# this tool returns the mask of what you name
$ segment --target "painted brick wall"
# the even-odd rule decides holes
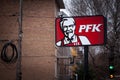
[[[22,80],[54,80],[55,71],[54,70],[55,55],[54,44],[54,29],[55,11],[55,1],[53,0],[23,0],[23,31],[22,50]],[[9,40],[18,39],[18,14],[19,4],[18,0],[10,0],[12,1],[6,0],[1,0],[0,5],[0,40]],[[15,80],[16,78],[16,64],[7,64],[0,60],[0,80]],[[2,47],[6,41],[0,41],[0,52],[2,48]],[[17,45],[17,41],[13,42]]]

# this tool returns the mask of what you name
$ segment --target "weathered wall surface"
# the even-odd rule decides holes
[[[53,0],[23,0],[23,31],[22,50],[22,80],[54,80],[55,71],[54,70],[54,61],[55,63],[54,57],[55,59],[54,53],[55,55],[54,48],[54,29],[55,11],[55,1]],[[1,0],[0,5],[0,40],[14,40],[18,39],[18,16],[19,2],[15,0],[10,0],[12,1],[6,0]],[[4,62],[0,60],[0,80],[15,80],[16,78],[16,64],[7,64]],[[2,48],[2,47],[6,41],[0,41],[0,52]],[[15,41],[14,42],[17,46],[17,41]]]

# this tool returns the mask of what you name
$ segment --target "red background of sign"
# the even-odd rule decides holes
[[[86,17],[73,17],[75,21],[76,25],[75,35],[76,34],[79,36],[85,36],[90,40],[91,44],[91,45],[95,45],[104,44],[104,31],[105,33],[104,29],[105,31],[104,21],[104,17],[102,16],[90,16]],[[99,32],[86,32],[82,30],[82,32],[79,32],[80,25],[86,25],[87,24],[102,24],[102,26],[100,28],[101,31]],[[56,18],[56,27],[55,25],[56,29],[55,27],[56,31],[56,41],[54,42],[57,42],[62,39],[63,39],[64,36],[60,28],[60,18]],[[89,31],[91,31],[90,29]]]

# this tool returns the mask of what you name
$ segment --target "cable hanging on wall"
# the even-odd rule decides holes
[[[16,45],[11,42],[8,42],[5,44],[4,45],[1,52],[1,58],[4,62],[9,63],[13,63],[17,61],[18,56],[18,52],[16,46]],[[7,51],[10,46],[12,50],[12,54],[10,55],[9,53],[11,52],[9,51],[10,52]]]

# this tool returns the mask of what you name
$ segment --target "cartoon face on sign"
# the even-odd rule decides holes
[[[90,35],[88,34],[95,34],[93,33],[98,32],[100,34],[101,32],[101,28],[102,30],[101,26],[103,25],[102,23],[98,24],[96,24],[92,22],[92,23],[91,25],[88,21],[87,24],[83,22],[81,18],[80,19],[78,18],[73,19],[75,18],[69,18],[65,17],[67,18],[61,18],[56,20],[56,46],[74,46],[85,45],[89,45],[93,44],[90,42],[93,42],[89,39],[92,39],[88,37],[92,36],[95,36],[93,35],[88,36]]]
[[[75,27],[75,22],[73,18],[62,18],[61,22],[60,20],[60,25],[61,29],[65,36],[65,38],[66,38],[70,41],[71,41],[73,37],[75,34],[74,35],[75,29],[76,25]]]

